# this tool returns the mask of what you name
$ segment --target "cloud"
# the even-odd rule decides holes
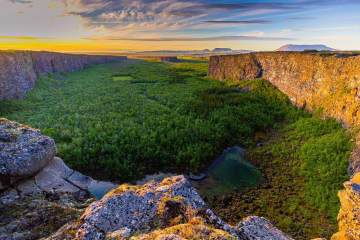
[[[42,37],[35,37],[19,36],[0,36],[0,39],[13,40],[37,40],[44,39],[48,39],[50,38]]]
[[[8,0],[13,3],[27,4],[31,4],[32,2],[32,0]]]
[[[300,20],[314,20],[317,18],[311,17],[289,17],[291,18],[287,18],[287,20],[295,20],[293,21]]]
[[[260,10],[285,10],[298,9],[302,8],[301,6],[292,4],[284,3],[268,2],[258,3],[253,3],[231,4],[203,4],[199,5],[176,10],[172,12],[173,15],[180,16],[189,16],[198,15],[210,11],[236,11],[243,10],[241,11]]]
[[[295,2],[284,3],[280,2],[267,2],[267,1],[252,3],[247,3],[225,4],[201,4],[194,6],[175,10],[171,13],[176,16],[192,16],[202,14],[205,12],[214,11],[240,11],[263,10],[284,10],[282,11],[291,10],[299,10],[307,8],[328,6],[335,5],[354,4],[358,5],[360,2],[359,0],[298,0]]]
[[[250,24],[267,24],[272,23],[272,21],[264,20],[251,20],[235,21],[214,21],[210,20],[212,21],[203,21],[204,23],[219,24],[245,24],[243,25]]]
[[[120,41],[130,41],[151,42],[178,42],[176,41],[183,42],[190,42],[195,41],[193,42],[214,41],[235,41],[239,40],[243,41],[247,40],[268,41],[288,41],[295,40],[297,39],[290,38],[268,37],[261,37],[246,35],[242,36],[223,36],[201,37],[179,37],[169,38],[165,37],[153,38],[137,38],[117,37],[95,38],[84,38],[87,40],[99,40]]]

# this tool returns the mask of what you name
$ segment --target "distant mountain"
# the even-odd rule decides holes
[[[234,51],[230,48],[215,48],[215,50],[214,48],[212,52],[230,52]]]
[[[150,56],[203,56],[222,55],[237,54],[253,52],[250,50],[233,50],[230,48],[216,48],[212,50],[207,49],[199,50],[178,51],[176,50],[168,50],[148,51],[138,51],[140,52],[134,51],[125,51],[118,54],[140,55],[145,56],[143,55]]]
[[[336,51],[336,49],[331,48],[324,45],[294,45],[288,44],[290,45],[285,45],[276,50],[277,51],[302,51],[309,50],[326,51]]]

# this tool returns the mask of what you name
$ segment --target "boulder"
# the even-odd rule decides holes
[[[92,203],[78,221],[75,221],[66,225],[48,239],[54,240],[67,239],[75,239],[79,240],[89,239],[94,240],[99,239],[125,239],[140,240],[156,239],[160,240],[195,239],[239,239],[250,240],[254,239],[285,240],[293,240],[277,229],[266,220],[258,217],[251,217],[246,219],[237,226],[233,227],[225,223],[211,211],[184,176],[173,176],[165,179],[161,182],[151,181],[144,185],[140,186],[129,185],[125,184],[111,191],[100,200]]]
[[[208,209],[203,201],[183,175],[164,179],[161,183],[152,181],[142,186],[121,185],[120,187],[111,191],[100,200],[89,206],[81,218],[81,226],[76,234],[77,238],[82,239],[105,239],[108,234],[114,235],[126,232],[131,235],[141,232],[148,233],[157,228],[164,228],[175,225],[187,223],[192,219],[198,216],[204,217],[206,223],[223,231],[232,232],[231,227],[217,217]]]
[[[3,189],[16,180],[34,175],[47,165],[55,156],[57,152],[57,148],[53,139],[42,135],[39,130],[35,129],[4,119],[0,119],[0,187]]]

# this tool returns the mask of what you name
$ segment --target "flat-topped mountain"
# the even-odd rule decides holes
[[[276,50],[277,51],[302,51],[309,50],[326,51],[335,51],[337,50],[332,48],[325,46],[327,45],[297,45],[287,44],[289,45],[285,45]]]

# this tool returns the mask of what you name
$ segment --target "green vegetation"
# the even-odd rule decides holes
[[[215,157],[228,147],[238,145],[249,148],[248,159],[261,170],[266,181],[257,188],[238,194],[231,195],[231,199],[223,206],[222,200],[214,200],[210,203],[220,216],[233,223],[248,213],[268,217],[283,229],[299,238],[312,236],[312,232],[327,236],[335,226],[334,221],[339,205],[336,193],[348,177],[346,171],[349,153],[352,149],[351,139],[339,123],[331,119],[321,120],[293,107],[288,98],[268,82],[258,79],[235,85],[206,78],[208,64],[204,62],[187,62],[170,65],[164,63],[130,60],[125,63],[116,63],[93,66],[79,72],[55,75],[40,79],[35,90],[28,93],[26,100],[13,100],[0,103],[0,115],[39,129],[56,140],[60,156],[69,166],[94,177],[106,180],[131,181],[157,171],[183,173],[190,172],[198,173],[206,169]],[[255,147],[258,142],[269,140],[264,146]],[[272,137],[266,134],[269,130],[274,128]]]
[[[135,180],[155,171],[186,172],[198,172],[205,169],[213,159],[227,147],[239,144],[247,146],[251,144],[254,132],[264,130],[272,126],[275,121],[283,119],[290,112],[296,112],[286,97],[264,80],[255,80],[252,86],[253,95],[239,89],[231,89],[223,83],[206,78],[208,64],[203,62],[195,63],[182,63],[171,65],[132,60],[125,63],[115,63],[90,67],[83,71],[44,78],[38,80],[36,90],[30,92],[25,100],[15,100],[2,103],[2,112],[8,119],[20,122],[36,128],[40,128],[43,133],[50,136],[56,140],[60,156],[72,167],[97,178],[121,181]]]
[[[339,201],[336,193],[343,188],[343,184],[349,177],[347,173],[349,155],[353,147],[348,133],[342,128],[341,124],[332,119],[322,119],[306,116],[293,121],[282,123],[262,137],[260,145],[249,149],[247,153],[247,159],[261,170],[265,179],[264,183],[255,188],[242,193],[234,193],[208,202],[214,212],[228,222],[235,224],[244,217],[251,215],[263,216],[269,219],[278,227],[297,239],[310,239],[318,237],[330,238],[333,233],[337,231],[336,217],[339,210]]]

